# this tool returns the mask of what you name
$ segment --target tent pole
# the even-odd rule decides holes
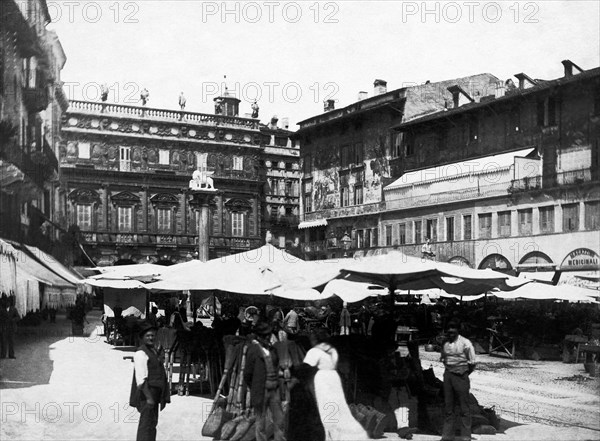
[[[145,310],[145,316],[146,320],[148,318],[150,313],[149,296],[149,290],[146,289],[145,291],[146,291]]]

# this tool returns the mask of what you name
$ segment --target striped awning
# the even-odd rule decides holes
[[[300,222],[298,226],[299,229],[303,229],[316,227],[327,226],[328,224],[327,220],[325,219],[316,219],[318,220]]]

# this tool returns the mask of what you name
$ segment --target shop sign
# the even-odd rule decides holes
[[[600,259],[597,253],[587,248],[579,248],[569,253],[560,266],[561,271],[590,270],[596,270],[600,268]]]

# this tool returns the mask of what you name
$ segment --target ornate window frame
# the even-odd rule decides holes
[[[180,201],[178,197],[171,193],[157,193],[150,197],[150,202],[154,210],[153,228],[156,233],[163,234],[173,234],[175,225],[177,211],[179,207]],[[170,225],[168,230],[159,230],[158,217],[159,210],[169,210],[171,213]]]
[[[141,203],[140,197],[128,191],[122,191],[110,196],[111,201],[116,213],[115,218],[115,225],[119,233],[135,233],[137,224],[138,209]],[[121,231],[119,227],[118,208],[131,208],[131,226],[130,231]]]
[[[95,211],[98,207],[100,203],[100,198],[97,192],[92,189],[75,189],[68,194],[68,199],[71,203],[72,209],[71,223],[78,226],[77,217],[77,206],[91,206],[90,230],[94,230],[96,226],[97,220],[95,215]]]

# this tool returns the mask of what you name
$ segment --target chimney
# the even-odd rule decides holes
[[[287,117],[283,117],[281,120],[281,128],[287,130],[289,130],[289,118]]]
[[[368,92],[364,91],[360,91],[358,94],[358,101],[361,101],[368,98]]]
[[[533,79],[524,73],[519,73],[514,75],[518,80],[519,84],[518,88],[521,90],[527,89],[536,85],[537,85],[537,81]]]
[[[387,83],[385,80],[377,79],[374,82],[374,96],[378,95],[383,94],[387,92]]]
[[[569,78],[573,76],[574,75],[573,70],[574,67],[576,69],[581,73],[585,71],[582,69],[570,60],[564,60],[560,63],[562,63],[564,67],[564,78]]]
[[[458,85],[455,85],[447,88],[447,90],[452,94],[453,102],[453,108],[457,108],[463,105],[474,101],[474,99]]]
[[[275,130],[277,129],[278,125],[278,120],[279,120],[277,116],[275,115],[273,116],[272,117],[269,126],[270,129]]]
[[[333,99],[329,99],[324,101],[324,112],[328,112],[334,110],[335,110],[335,100]]]

